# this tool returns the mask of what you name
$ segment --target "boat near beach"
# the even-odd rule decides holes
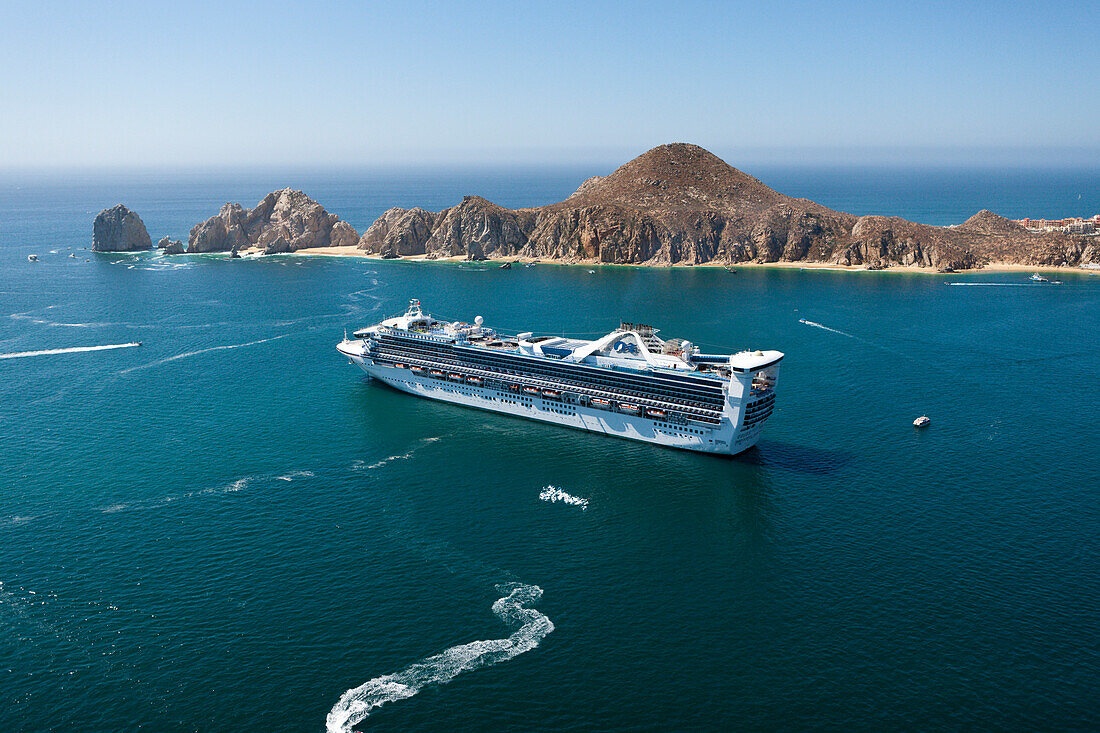
[[[624,322],[601,338],[589,340],[524,332],[510,336],[485,326],[481,315],[468,322],[435,318],[424,312],[419,301],[413,299],[404,314],[358,330],[337,345],[338,351],[372,377],[399,390],[419,396],[613,436],[702,452],[731,455],[747,450],[759,441],[764,424],[773,412],[781,352],[755,350],[726,354],[703,353],[688,340],[660,338],[653,326]]]

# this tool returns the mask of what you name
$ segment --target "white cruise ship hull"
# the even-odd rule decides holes
[[[727,419],[717,425],[692,422],[684,424],[652,418],[642,414],[633,415],[544,397],[539,394],[528,394],[475,385],[467,382],[434,377],[426,371],[417,373],[409,369],[375,362],[372,358],[355,353],[354,342],[346,342],[338,350],[369,375],[399,390],[422,397],[628,439],[699,452],[732,455],[745,451],[757,443],[762,432],[763,422],[744,430]]]

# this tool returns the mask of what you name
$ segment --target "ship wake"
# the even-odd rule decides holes
[[[121,375],[138,370],[157,366],[177,360],[217,351],[241,348],[269,342],[290,336],[292,334],[283,334],[276,336],[252,341],[244,343],[216,346],[179,354],[146,364],[131,367],[117,373]]]
[[[493,603],[492,609],[505,625],[514,630],[507,638],[475,641],[453,647],[415,663],[400,671],[374,678],[344,693],[326,717],[327,733],[351,733],[352,728],[384,704],[412,697],[429,685],[446,684],[459,674],[507,661],[538,646],[542,639],[555,629],[548,617],[530,606],[541,598],[543,591],[537,586],[518,583],[496,585],[498,591],[507,594]]]
[[[828,327],[822,324],[804,319],[799,319],[799,322],[803,324],[821,329],[844,336],[850,338],[855,338],[852,334]]]
[[[561,502],[569,505],[581,507],[582,511],[587,509],[590,500],[585,498],[574,496],[552,485],[548,485],[542,491],[539,496],[540,500],[547,502],[554,503]]]
[[[131,343],[76,347],[71,347],[30,351],[8,353],[0,354],[0,359],[8,359],[59,354],[86,352],[131,348],[141,345],[135,341]]]

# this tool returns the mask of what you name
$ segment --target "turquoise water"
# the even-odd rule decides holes
[[[357,727],[383,730],[678,729],[1097,728],[1098,608],[1097,386],[1100,276],[1069,275],[1062,286],[1029,285],[1022,274],[955,275],[549,266],[503,271],[466,266],[283,256],[255,260],[68,252],[89,244],[91,216],[121,199],[140,212],[154,236],[180,235],[228,198],[253,202],[285,182],[259,175],[223,182],[195,177],[8,182],[0,190],[0,353],[141,342],[138,348],[0,358],[0,730],[321,730],[347,719],[341,696],[366,684],[355,699],[379,703]],[[625,319],[647,321],[708,348],[776,348],[786,352],[776,409],[757,448],[735,460],[678,452],[421,400],[372,384],[333,351],[343,332],[400,310],[411,296],[448,318],[481,315],[499,328],[595,335]],[[391,202],[438,207],[471,190],[514,206],[561,198],[584,171],[311,180],[299,185],[359,227]],[[961,202],[928,203],[924,188],[900,186],[900,174],[864,195],[865,207],[949,212]],[[1020,209],[1051,207],[1076,185],[1068,179],[1021,194]],[[859,197],[850,180],[817,199]],[[550,486],[588,504],[540,500]],[[782,188],[812,189],[826,179],[805,176]],[[923,432],[910,427],[920,413],[933,419]]]

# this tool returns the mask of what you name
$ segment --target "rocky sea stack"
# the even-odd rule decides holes
[[[569,261],[589,260],[610,263],[657,264],[808,262],[879,267],[900,265],[960,269],[978,267],[991,261],[1035,265],[1075,265],[1100,260],[1096,240],[1057,233],[1036,233],[985,210],[957,227],[941,227],[912,223],[896,217],[852,215],[779,193],[699,146],[677,143],[656,147],[604,177],[590,178],[563,202],[530,209],[506,209],[477,196],[466,196],[459,205],[434,213],[419,209],[389,209],[360,238],[358,248],[386,257],[416,255],[431,257],[523,257]]]
[[[180,254],[185,251],[185,247],[180,240],[175,240],[165,236],[157,243],[157,248],[163,250],[163,254],[167,255],[176,254]]]
[[[96,217],[93,224],[93,251],[112,252],[147,250],[152,248],[152,242],[144,224],[139,216],[121,203],[111,208],[101,211]]]
[[[237,203],[226,203],[217,215],[193,227],[190,232],[187,251],[193,253],[242,251],[252,247],[264,248],[268,253],[293,251],[305,248],[354,245],[360,238],[355,230],[301,191],[288,188],[267,195],[253,209],[246,209]]]

